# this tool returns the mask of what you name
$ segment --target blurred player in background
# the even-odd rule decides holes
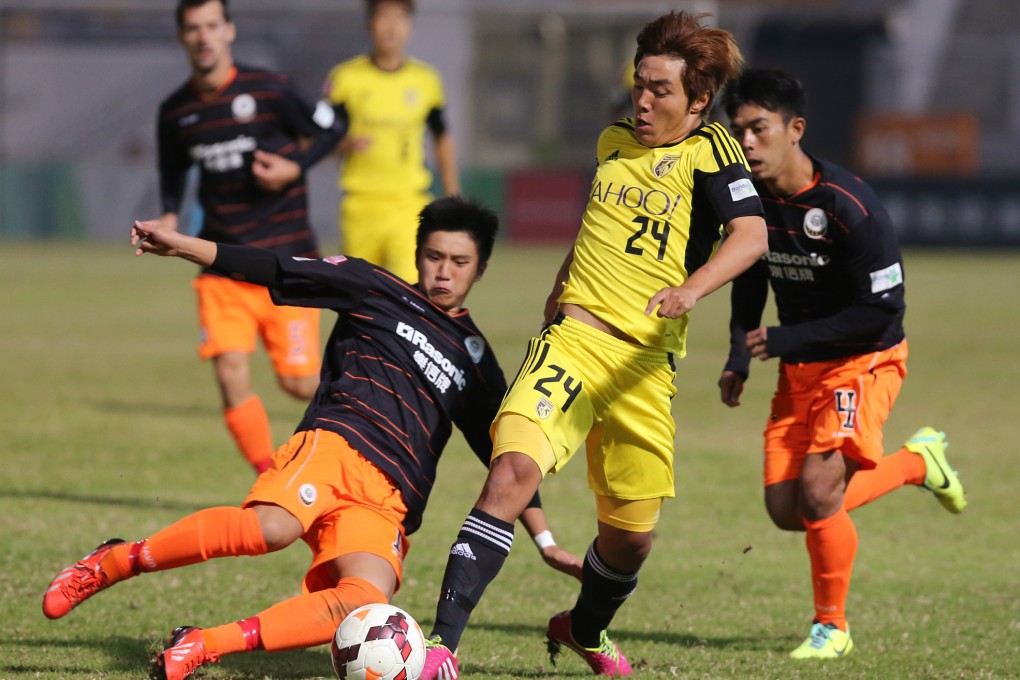
[[[301,594],[241,621],[207,629],[179,627],[157,660],[156,677],[178,680],[224,655],[258,649],[278,651],[328,643],[345,614],[364,604],[388,601],[399,587],[410,534],[418,529],[436,475],[438,462],[455,422],[478,458],[487,465],[492,448],[488,428],[507,386],[493,352],[463,305],[473,285],[484,273],[495,239],[498,221],[492,212],[452,196],[434,202],[422,210],[418,235],[418,286],[413,286],[364,260],[335,256],[319,261],[245,246],[222,244],[187,236],[153,222],[136,223],[131,237],[139,252],[181,257],[225,276],[268,287],[275,302],[333,309],[340,315],[325,349],[322,381],[293,437],[275,453],[271,468],[258,478],[241,507],[215,507],[193,514],[137,543],[111,539],[56,577],[44,597],[43,611],[50,618],[61,618],[81,602],[113,584],[142,573],[176,568],[218,557],[262,554],[279,550],[302,538],[314,554]],[[520,516],[531,534],[550,538],[541,550],[544,561],[563,572],[580,578],[581,560],[554,545],[536,493]]]
[[[161,104],[158,117],[158,152],[164,228],[177,229],[188,169],[196,163],[200,170],[199,198],[204,216],[200,237],[219,243],[255,245],[286,255],[317,256],[318,246],[307,219],[308,205],[304,170],[331,151],[343,135],[342,124],[326,102],[314,108],[297,96],[284,75],[234,64],[231,48],[236,32],[225,0],[180,0],[176,12],[178,36],[191,65],[191,78]],[[259,472],[267,467],[274,449],[268,416],[251,383],[250,360],[259,335],[270,356],[280,388],[297,399],[309,400],[318,384],[319,310],[274,306],[265,289],[204,269],[194,282],[199,304],[200,358],[212,360],[222,400],[225,423],[243,456]]]
[[[670,12],[645,26],[638,37],[632,98],[633,116],[610,125],[598,139],[596,172],[579,235],[558,276],[543,332],[531,341],[526,358],[493,423],[494,456],[484,488],[450,551],[422,680],[453,680],[459,674],[455,653],[471,613],[507,558],[513,541],[513,523],[547,473],[559,471],[582,444],[586,444],[589,484],[595,496],[599,530],[584,559],[581,591],[573,609],[552,616],[547,633],[553,657],[564,645],[580,655],[598,675],[627,675],[632,667],[605,632],[619,607],[636,589],[639,569],[651,550],[652,536],[664,498],[673,496],[673,447],[675,428],[670,406],[676,390],[674,359],[684,356],[688,316],[695,304],[758,260],[767,248],[762,209],[740,148],[723,127],[702,120],[720,86],[740,72],[741,55],[729,32],[699,25],[702,16]]]
[[[779,71],[752,69],[727,86],[722,101],[734,134],[745,152],[764,206],[769,237],[769,254],[732,284],[731,352],[719,382],[723,403],[737,407],[752,359],[780,358],[778,385],[765,431],[765,502],[770,517],[781,530],[805,531],[814,591],[815,614],[809,637],[790,654],[795,658],[838,658],[854,648],[844,609],[859,536],[847,512],[904,485],[924,485],[950,512],[960,513],[966,505],[962,484],[945,459],[945,434],[923,427],[892,455],[883,457],[882,430],[906,374],[907,343],[902,325],[905,308],[903,262],[891,221],[870,187],[846,170],[806,153],[799,145],[806,128],[806,94],[799,80]],[[775,297],[780,326],[760,327],[770,283]]]
[[[410,281],[415,274],[413,225],[416,215],[429,200],[432,177],[425,163],[425,130],[433,135],[435,157],[444,194],[453,195],[460,191],[453,141],[445,123],[443,86],[439,74],[430,66],[406,55],[406,45],[412,34],[414,5],[413,0],[367,0],[368,27],[372,51],[335,66],[326,77],[323,94],[346,115],[350,131],[339,148],[342,158],[338,183],[343,193],[339,214],[343,253],[379,264]]]

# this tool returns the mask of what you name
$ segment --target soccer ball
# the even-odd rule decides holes
[[[366,605],[352,611],[340,624],[333,638],[331,653],[333,668],[341,680],[417,680],[421,673],[425,662],[425,639],[420,626],[410,614],[393,605],[380,603]]]

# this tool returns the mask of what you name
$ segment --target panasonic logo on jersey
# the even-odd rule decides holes
[[[773,264],[779,264],[818,267],[826,266],[830,261],[829,256],[817,254],[813,253],[809,255],[793,254],[774,251],[770,251],[763,256],[766,261]]]
[[[404,322],[399,322],[395,333],[420,349],[430,359],[457,385],[459,389],[463,390],[466,384],[465,373],[446,357],[428,340],[427,336]]]

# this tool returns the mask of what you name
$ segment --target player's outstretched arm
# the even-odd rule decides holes
[[[159,220],[136,220],[131,229],[131,243],[136,249],[134,254],[139,255],[147,253],[163,256],[169,256],[181,258],[205,267],[211,266],[217,255],[217,243],[183,234],[172,228],[167,227]]]
[[[556,570],[580,580],[582,572],[582,561],[578,557],[558,546],[555,542],[541,507],[529,507],[521,514],[520,519],[536,544],[546,564]]]
[[[768,241],[764,220],[756,215],[734,218],[725,226],[729,234],[712,258],[704,265],[691,274],[681,286],[661,289],[650,298],[644,314],[648,315],[657,309],[658,317],[676,318],[691,310],[698,301],[732,280],[751,266],[768,251]]]

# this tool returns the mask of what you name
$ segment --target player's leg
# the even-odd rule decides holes
[[[558,470],[567,462],[583,441],[593,422],[591,399],[573,362],[584,347],[558,323],[530,341],[526,357],[506,396],[492,428],[494,447],[490,470],[480,496],[464,523],[450,551],[437,610],[436,623],[429,637],[439,636],[443,647],[430,646],[422,680],[430,680],[438,675],[443,665],[451,665],[454,678],[457,670],[450,657],[456,650],[471,613],[488,585],[497,575],[509,553],[513,540],[514,522],[532,499],[545,473]]]
[[[859,358],[855,361],[867,371],[861,382],[865,392],[861,406],[860,418],[872,420],[870,427],[881,448],[882,427],[899,393],[906,373],[907,343],[903,341],[895,347]],[[926,462],[924,456],[905,445],[892,454],[878,459],[873,469],[861,469],[853,476],[847,490],[845,503],[847,510],[853,510],[905,485],[919,485],[925,482]]]
[[[224,421],[239,450],[248,462],[259,472],[265,469],[273,452],[272,434],[268,418],[261,400],[252,388],[250,373],[250,355],[254,352],[257,332],[257,321],[252,303],[265,289],[217,276],[201,275],[194,282],[199,304],[200,337],[199,354],[201,359],[213,359],[215,379],[220,390]]]
[[[301,535],[300,523],[286,511],[276,506],[261,506],[257,508],[218,507],[202,510],[176,522],[145,539],[130,543],[115,539],[104,544],[78,562],[64,570],[53,580],[44,597],[43,611],[50,618],[60,618],[88,598],[117,583],[145,572],[163,571],[226,556],[258,555],[284,547]]]
[[[658,520],[663,499],[673,495],[673,444],[676,427],[670,411],[670,401],[675,392],[674,373],[667,356],[601,338],[604,345],[595,351],[608,358],[600,376],[610,378],[613,389],[600,392],[611,400],[607,409],[599,411],[600,423],[590,433],[586,442],[589,482],[595,494],[599,531],[583,562],[581,591],[573,608],[552,617],[548,628],[549,650],[553,658],[563,644],[580,655],[598,675],[629,675],[631,666],[607,632],[617,611],[637,587],[639,570],[652,549],[652,532]],[[588,375],[600,375],[593,368]]]
[[[806,535],[805,541],[810,560],[815,613],[811,631],[806,640],[790,654],[792,658],[835,658],[849,652],[853,645],[846,618],[846,603],[858,540],[856,529],[843,504],[847,476],[852,474],[856,463],[837,452],[810,454],[804,460],[801,481],[801,499]]]
[[[258,649],[271,652],[315,646],[329,642],[341,620],[351,611],[365,604],[388,601],[399,586],[408,543],[401,527],[407,509],[395,483],[335,434],[320,431],[298,436],[303,444],[282,458],[276,457],[273,469],[257,481],[246,503],[278,497],[282,503],[294,503],[296,529],[312,549],[313,562],[303,581],[303,594],[278,603],[251,617],[227,624],[205,629],[190,628],[170,643],[157,659],[156,670],[171,680],[184,677],[201,665],[231,654]]]
[[[845,505],[845,494],[850,479],[858,469],[874,469],[882,456],[882,429],[902,376],[894,374],[895,390],[883,389],[882,383],[891,377],[874,371],[881,362],[878,354],[793,368],[792,382],[813,391],[806,421],[811,437],[800,474],[800,500],[806,533],[805,543],[810,558],[815,608],[812,630],[803,644],[791,653],[792,658],[837,658],[849,652],[853,646],[846,618],[846,603],[858,542],[857,532]]]
[[[264,345],[270,357],[278,383],[283,390],[293,397],[302,401],[309,401],[314,395],[319,383],[320,364],[319,337],[320,310],[316,309],[275,305],[266,291],[259,317],[259,326]]]
[[[429,638],[440,637],[443,646],[452,652],[456,651],[471,613],[480,600],[487,586],[497,576],[509,554],[513,542],[514,522],[529,504],[541,482],[544,472],[530,455],[522,452],[503,450],[494,458],[479,498],[465,520],[450,551],[437,606],[436,621]],[[510,414],[497,420],[494,431],[497,441],[505,440],[508,429],[523,430],[527,427],[514,420],[523,417]]]
[[[631,671],[631,666],[616,644],[609,638],[607,630],[618,609],[637,590],[638,571],[651,551],[652,533],[662,502],[661,498],[627,501],[597,495],[596,502],[599,516],[598,535],[589,548],[584,559],[581,590],[573,609],[556,614],[550,621],[547,633],[550,654],[554,663],[561,646],[566,646],[581,656],[597,675],[628,675]]]
[[[353,610],[367,604],[389,601],[399,585],[401,556],[395,555],[393,535],[402,546],[401,555],[406,551],[406,541],[399,526],[394,526],[392,518],[380,514],[376,509],[354,508],[354,512],[342,510],[312,527],[309,537],[315,556],[312,569],[306,577],[304,593],[275,604],[253,616],[230,623],[205,629],[189,628],[187,637],[170,641],[157,658],[155,670],[169,680],[184,678],[201,665],[218,661],[224,656],[254,650],[273,652],[312,647],[329,643],[342,620]],[[351,546],[368,547],[372,552],[349,552],[323,562],[324,558]],[[350,541],[343,540],[346,534],[354,538]]]

